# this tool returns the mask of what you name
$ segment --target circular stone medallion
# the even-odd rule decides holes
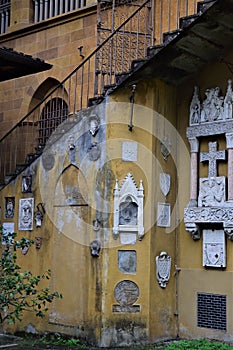
[[[114,293],[115,298],[119,304],[119,305],[124,306],[129,306],[134,304],[137,300],[139,296],[139,289],[137,285],[133,282],[128,280],[125,280],[118,283],[115,288]]]

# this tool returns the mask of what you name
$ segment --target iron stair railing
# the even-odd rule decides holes
[[[0,140],[0,188],[2,188],[12,180],[32,162],[41,155],[46,142],[57,126],[65,120],[72,121],[72,115],[96,102],[102,101],[107,89],[124,78],[131,69],[131,61],[143,59],[147,56],[147,47],[153,48],[155,35],[157,46],[164,40],[164,32],[169,32],[179,29],[180,18],[196,14],[198,10],[198,0],[147,0],[141,4],[132,1],[136,9],[119,27],[110,31],[106,30],[106,39],[104,34],[98,47],[56,87],[43,99]],[[213,0],[205,0],[200,3],[212,2]],[[122,3],[129,0],[121,0]]]
[[[79,111],[90,106],[91,98],[99,99],[104,96],[106,86],[115,84],[120,76],[130,71],[130,63],[132,60],[146,57],[147,47],[153,44],[153,27],[151,5],[151,0],[146,0],[143,4],[139,5],[129,18],[128,18],[116,29],[77,67],[37,105],[6,134],[0,141],[0,183],[2,188],[13,179],[41,154],[48,138],[52,132],[62,122]],[[144,19],[142,24],[140,18]],[[123,66],[122,61],[126,63]]]

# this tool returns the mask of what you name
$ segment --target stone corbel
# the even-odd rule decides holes
[[[190,233],[193,240],[199,240],[200,238],[200,230],[199,226],[195,223],[185,223],[186,229],[187,232]]]

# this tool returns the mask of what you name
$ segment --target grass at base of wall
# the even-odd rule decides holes
[[[40,335],[34,336],[25,334],[19,338],[11,337],[14,339],[9,339],[8,342],[1,342],[0,340],[0,345],[7,344],[17,343],[17,350],[26,350],[30,349],[37,350],[47,349],[56,350],[71,350],[86,349],[93,350],[99,348],[92,346],[88,345],[84,342],[78,338],[66,337],[57,333],[53,334],[45,335]],[[233,350],[233,345],[232,345],[218,341],[213,341],[205,339],[197,339],[195,340],[175,340],[160,342],[154,344],[148,345],[128,346],[107,348],[107,349],[118,350]]]

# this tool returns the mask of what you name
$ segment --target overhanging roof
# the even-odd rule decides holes
[[[10,48],[5,48],[7,47],[0,46],[0,81],[4,81],[17,78],[19,77],[28,75],[44,71],[52,68],[52,65],[46,63],[42,60],[37,58],[33,58],[32,56],[17,52]]]
[[[130,72],[127,78],[119,79],[117,86],[128,87],[142,80],[153,78],[158,78],[170,84],[177,86],[196,74],[207,65],[221,60],[228,51],[233,48],[233,0],[206,0],[201,3],[203,8],[196,15],[183,18],[180,23],[180,30],[168,33],[164,37],[164,42],[160,45],[149,48],[147,58],[134,61]]]

